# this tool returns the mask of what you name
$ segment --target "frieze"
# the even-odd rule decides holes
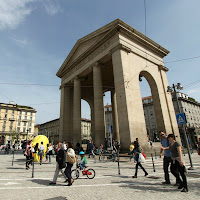
[[[109,40],[97,49],[94,51],[87,57],[81,62],[76,66],[73,68],[68,72],[67,72],[65,76],[69,77],[71,75],[76,71],[78,70],[88,63],[96,57],[101,53],[107,49],[111,44],[111,40]]]

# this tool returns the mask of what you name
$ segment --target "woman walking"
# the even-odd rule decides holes
[[[73,165],[71,161],[69,160],[73,159],[72,160],[74,159],[75,161],[75,153],[72,147],[72,143],[70,142],[69,141],[66,145],[67,149],[66,155],[67,153],[66,160],[67,165],[65,171],[66,172],[64,172],[67,178],[68,184],[67,186],[71,186],[73,182],[73,180],[71,176],[71,169]]]
[[[169,134],[168,137],[169,141],[171,142],[169,146],[164,148],[163,146],[160,147],[164,150],[169,149],[171,153],[172,159],[171,168],[171,172],[176,178],[179,184],[179,185],[178,189],[182,189],[181,193],[182,192],[188,192],[187,180],[185,174],[185,166],[183,164],[182,153],[181,146],[175,139],[175,138],[174,134]],[[179,174],[180,173],[182,180],[180,179]]]
[[[148,174],[144,167],[142,166],[141,161],[139,158],[139,154],[141,153],[141,149],[140,145],[138,141],[138,139],[137,137],[135,143],[134,141],[135,146],[135,150],[134,148],[135,154],[136,165],[135,170],[135,175],[131,177],[133,178],[137,178],[138,166],[140,166],[140,167],[144,172],[146,177]]]

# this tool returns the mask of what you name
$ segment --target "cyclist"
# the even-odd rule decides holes
[[[80,168],[80,170],[84,170],[82,169],[85,168],[87,163],[87,161],[85,157],[85,153],[82,151],[78,154],[81,156],[81,160],[80,160],[78,165]]]

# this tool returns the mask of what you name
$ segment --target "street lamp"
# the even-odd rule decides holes
[[[178,109],[178,113],[181,113],[180,109],[180,105],[179,103],[176,88],[177,90],[181,90],[184,88],[181,85],[181,83],[177,83],[177,85],[173,84],[172,87],[168,86],[167,88],[167,92],[171,92],[170,93],[174,92],[177,104]],[[183,124],[183,126],[180,124],[183,131],[184,141],[185,139],[186,145],[186,146],[188,153],[190,164],[191,167],[187,169],[191,170],[194,169],[193,166],[193,165],[190,152],[188,141],[187,134],[186,136],[185,124]]]
[[[28,142],[28,134],[29,130],[27,129],[26,141]]]

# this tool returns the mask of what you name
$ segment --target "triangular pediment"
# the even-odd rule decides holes
[[[135,29],[121,20],[117,19],[112,22],[89,34],[82,38],[78,40],[70,52],[67,57],[58,71],[56,75],[61,78],[62,78],[66,71],[67,71],[73,66],[77,64],[83,58],[85,53],[90,51],[94,45],[99,45],[97,44],[104,40],[102,39],[107,37],[107,35],[111,36],[113,33],[117,33],[113,30],[115,30],[119,31],[124,30],[128,36],[134,38],[134,39],[144,43],[145,43],[146,48],[148,46],[152,48],[156,51],[161,52],[161,55],[162,53],[164,57],[166,55],[170,52],[158,44]]]
[[[78,40],[67,57],[63,63],[61,67],[57,73],[57,77],[58,75],[60,78],[61,73],[73,63],[85,52],[99,41],[106,35],[107,35],[109,31],[113,29],[118,23],[119,19],[116,19],[116,20],[95,31],[84,37]]]
[[[103,37],[107,34],[108,30],[106,32],[105,30],[102,34],[101,32],[100,34],[90,38],[84,39],[84,38],[80,41],[76,42],[78,43],[77,46],[76,50],[75,51],[71,57],[68,63],[69,65],[73,63],[77,58],[85,52],[96,43]]]

